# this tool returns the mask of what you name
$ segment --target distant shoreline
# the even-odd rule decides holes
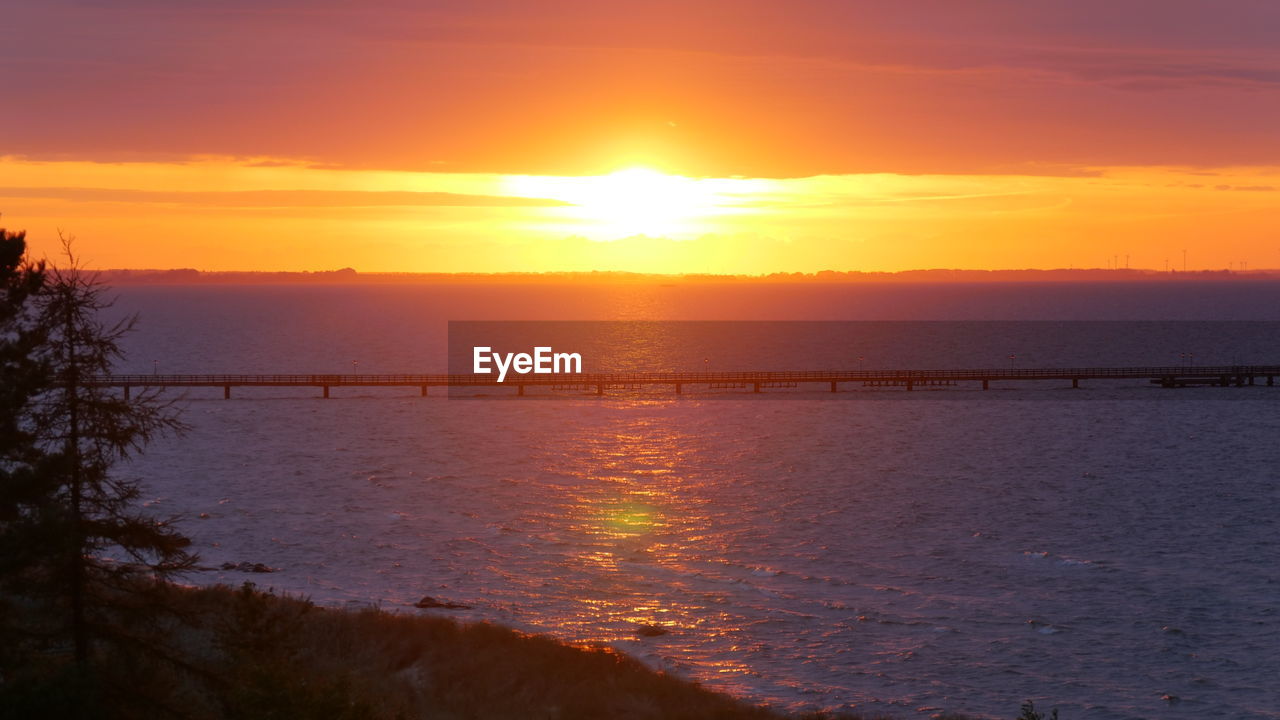
[[[404,284],[557,284],[598,283],[652,285],[734,284],[868,285],[901,284],[1149,284],[1260,283],[1280,282],[1280,270],[1204,270],[1184,272],[1135,269],[1058,269],[982,270],[938,269],[891,272],[825,271],[814,273],[776,273],[765,275],[651,274],[620,271],[508,272],[496,273],[426,273],[358,272],[350,267],[328,271],[204,271],[182,267],[178,269],[109,269],[97,271],[101,280],[113,285],[361,284],[387,285]]]

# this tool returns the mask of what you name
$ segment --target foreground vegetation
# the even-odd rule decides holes
[[[158,717],[287,719],[500,718],[718,719],[776,720],[786,715],[701,688],[697,684],[646,668],[634,659],[607,648],[581,648],[487,624],[461,624],[447,618],[394,614],[372,609],[349,611],[318,608],[305,600],[265,593],[248,584],[238,589],[160,587],[173,614],[130,633],[167,652],[137,653],[104,649],[83,677],[77,672],[72,648],[26,646],[20,659],[10,654],[0,682],[0,717],[131,718]]]

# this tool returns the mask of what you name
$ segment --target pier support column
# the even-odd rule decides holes
[[[914,384],[912,380],[907,380],[906,383],[906,389],[907,391],[911,391],[913,390],[913,386]]]
[[[983,390],[989,390],[989,380],[985,379],[982,382],[982,386]]]
[[[518,385],[518,396],[523,396],[525,393],[525,387],[522,385]]]
[[[1073,378],[1072,381],[1072,388],[1074,389],[1078,389],[1079,387],[1079,378]]]
[[[675,393],[678,394],[682,394],[682,384],[680,383],[676,383],[675,386]]]
[[[127,402],[131,399],[131,387],[127,385],[123,387],[124,400]]]
[[[1267,376],[1267,386],[1273,386],[1274,384],[1274,376]]]
[[[428,397],[428,385],[422,385],[420,391],[420,397]]]
[[[231,386],[227,385],[229,386],[224,386],[224,399],[231,399]]]
[[[597,383],[596,394],[599,395],[603,395],[604,389],[604,387],[602,383],[598,384]]]
[[[330,396],[330,387],[328,386],[323,386],[323,398],[328,399]]]
[[[1255,384],[1255,376],[1249,374],[1248,379],[1248,385],[1250,386],[1254,386]]]
[[[760,393],[761,391],[761,384],[757,382],[753,384],[753,392],[756,393]]]
[[[837,392],[837,382],[833,381],[830,384],[830,392],[834,393]]]

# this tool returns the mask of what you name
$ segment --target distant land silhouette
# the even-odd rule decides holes
[[[651,274],[620,271],[510,272],[494,273],[362,273],[350,268],[327,271],[203,271],[189,269],[112,269],[100,271],[101,280],[114,285],[260,284],[463,284],[478,283],[557,283],[594,282],[651,284],[760,283],[833,284],[926,283],[1134,283],[1207,282],[1274,282],[1280,280],[1280,270],[1232,270],[1162,271],[1139,269],[1007,269],[1000,270],[926,269],[894,272],[824,271],[813,273],[775,273],[763,275],[675,274]]]

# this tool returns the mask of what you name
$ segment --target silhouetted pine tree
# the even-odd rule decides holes
[[[46,335],[36,320],[33,299],[43,286],[45,278],[44,263],[27,263],[24,232],[10,233],[0,227],[0,483],[7,485],[9,472],[24,467],[34,438],[18,421],[47,372],[37,355]]]
[[[34,466],[38,457],[36,439],[28,411],[36,395],[48,385],[49,369],[39,358],[46,334],[37,322],[34,298],[45,282],[44,265],[27,262],[25,232],[10,233],[0,227],[0,677],[9,677],[21,661],[21,605],[18,596],[22,589],[25,543],[17,542],[11,531],[19,521],[24,497],[30,497],[35,483]]]
[[[20,440],[4,462],[0,502],[0,590],[16,605],[22,644],[28,662],[21,669],[48,683],[43,692],[26,692],[26,701],[42,707],[53,695],[67,697],[61,715],[102,716],[115,705],[112,695],[136,696],[138,687],[119,687],[117,674],[132,667],[138,671],[160,659],[181,662],[164,644],[166,578],[192,567],[196,558],[186,550],[190,543],[170,523],[141,513],[136,503],[141,490],[136,482],[112,473],[113,465],[135,453],[158,434],[182,429],[171,406],[147,391],[127,401],[118,390],[94,386],[94,376],[108,373],[120,354],[119,339],[133,327],[133,318],[106,325],[100,315],[111,305],[95,276],[79,267],[66,241],[67,267],[46,269],[38,293],[24,300],[21,316],[35,322],[38,344],[25,347],[30,374],[4,378],[5,416],[0,422],[19,428]],[[0,702],[16,688],[8,675],[0,683]]]

